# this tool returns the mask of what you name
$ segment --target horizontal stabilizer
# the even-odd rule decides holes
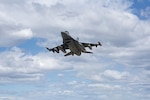
[[[63,56],[67,56],[72,55],[72,56],[75,55],[71,52],[70,52],[65,55]]]
[[[66,53],[66,51],[64,47],[62,46],[58,46],[58,49],[65,53]]]
[[[93,54],[93,52],[85,51],[82,52],[85,53],[89,53]]]

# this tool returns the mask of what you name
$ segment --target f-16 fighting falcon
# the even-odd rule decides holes
[[[56,47],[52,48],[50,48],[46,47],[46,49],[55,53],[55,52],[59,53],[60,50],[65,53],[67,53],[63,56],[67,56],[72,55],[73,57],[74,54],[78,56],[80,56],[82,52],[83,53],[91,53],[93,52],[86,51],[85,47],[87,47],[92,50],[93,45],[94,46],[97,47],[98,46],[102,46],[102,45],[99,41],[97,44],[91,43],[84,43],[80,42],[77,40],[76,40],[70,36],[68,31],[64,31],[66,32],[61,32],[61,35],[63,39],[63,44],[60,45]],[[70,52],[68,53],[65,51],[68,49],[70,49]]]

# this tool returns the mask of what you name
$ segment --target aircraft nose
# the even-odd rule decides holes
[[[61,32],[62,37],[66,36],[65,35],[65,33],[63,32]]]
[[[62,37],[66,37],[69,36],[69,32],[67,31],[63,32],[61,32]]]

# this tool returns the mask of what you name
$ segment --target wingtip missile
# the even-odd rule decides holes
[[[98,41],[98,45],[102,46],[103,45],[99,42]]]
[[[55,50],[53,49],[49,49],[48,47],[44,47],[49,51],[53,51],[51,52],[55,53]]]
[[[52,50],[47,47],[44,47],[48,50],[50,51]]]

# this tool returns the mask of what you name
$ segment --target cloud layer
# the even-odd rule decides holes
[[[88,0],[78,0],[74,1],[66,0],[18,0],[1,0],[0,7],[0,47],[9,47],[11,48],[0,52],[0,74],[0,84],[8,83],[4,89],[8,90],[6,91],[1,90],[0,100],[6,99],[13,100],[17,99],[24,100],[28,98],[28,100],[36,99],[37,100],[46,99],[44,100],[51,99],[56,100],[65,99],[82,100],[86,99],[91,100],[100,100],[98,99],[109,100],[111,96],[113,100],[124,100],[128,99],[139,100],[146,100],[150,97],[149,93],[150,83],[150,67],[149,69],[150,61],[150,48],[149,44],[150,40],[150,33],[149,9],[148,7],[141,11],[141,15],[145,16],[147,19],[143,20],[133,13],[135,12],[131,7],[134,2],[121,0],[103,0],[99,1],[95,0],[90,1]],[[84,54],[80,57],[63,57],[63,54],[52,54],[44,50],[34,55],[32,50],[30,51],[25,51],[15,45],[17,45],[34,38],[41,38],[46,41],[37,41],[38,46],[44,47],[47,46],[52,47],[62,43],[60,31],[68,30],[73,38],[80,37],[80,41],[87,42],[96,42],[98,41],[102,42],[103,46],[99,48],[93,48],[94,55],[88,55]],[[21,86],[32,87],[31,89],[17,89],[17,87],[11,90],[7,89],[6,88],[8,86],[15,86],[11,84],[21,84]],[[12,96],[13,92],[16,96]]]

